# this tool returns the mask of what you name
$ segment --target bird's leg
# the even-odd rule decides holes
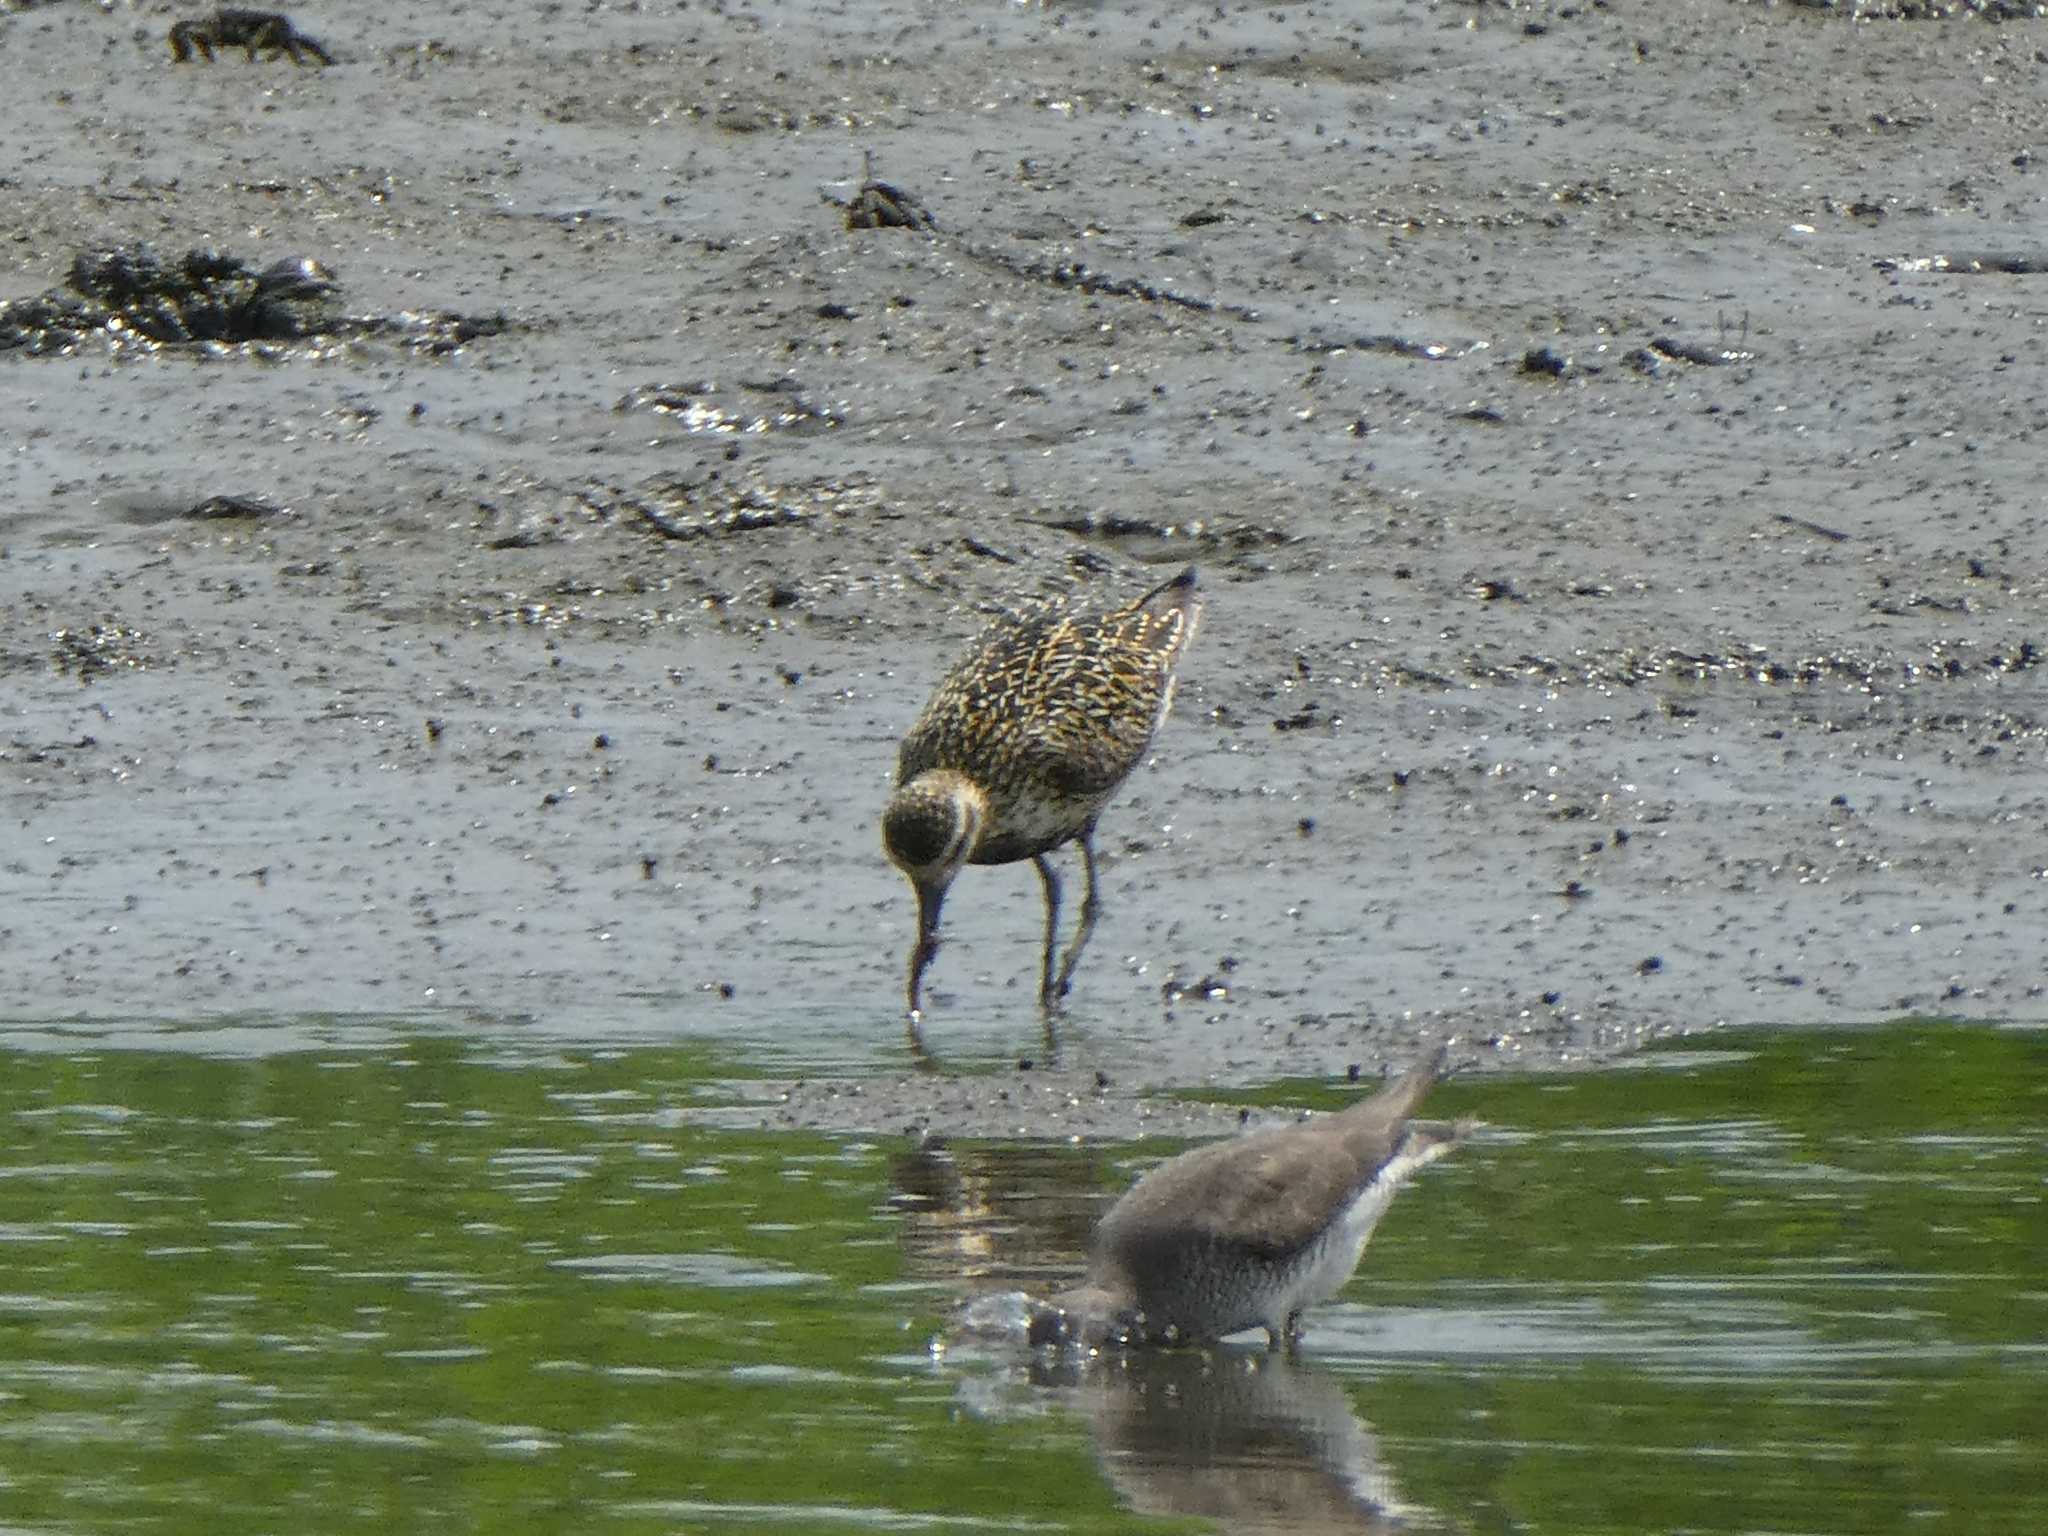
[[[906,1037],[914,1068],[925,1072],[941,1070],[941,1064],[928,1048],[921,1029],[921,1016],[915,1009],[906,1014]]]
[[[1059,993],[1055,993],[1054,962],[1058,930],[1058,918],[1061,895],[1061,886],[1058,872],[1045,854],[1039,853],[1033,859],[1042,881],[1046,911],[1046,920],[1041,969],[1040,1007],[1048,1010],[1056,1005]],[[1063,993],[1065,989],[1062,985],[1058,992]]]
[[[1062,1050],[1058,1026],[1060,1011],[1057,1007],[1041,1007],[1041,1015],[1046,1055],[1045,1059],[1048,1068],[1057,1069],[1062,1065]]]
[[[1296,1310],[1289,1314],[1286,1321],[1286,1338],[1290,1348],[1298,1347],[1302,1334],[1302,1311]]]
[[[1084,862],[1086,885],[1080,911],[1080,920],[1073,939],[1062,961],[1056,983],[1052,988],[1051,999],[1064,998],[1070,990],[1072,978],[1084,948],[1093,932],[1100,910],[1095,852],[1093,846],[1095,823],[1092,818],[1083,828],[1078,838]],[[1050,947],[1046,956],[1050,963]]]

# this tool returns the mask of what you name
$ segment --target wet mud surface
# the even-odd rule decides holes
[[[2048,536],[2041,486],[2045,24],[1695,1],[1654,7],[1297,4],[1194,13],[1161,6],[389,8],[342,2],[291,15],[335,60],[172,60],[165,34],[189,9],[52,4],[0,14],[16,92],[0,301],[59,290],[81,252],[131,244],[333,276],[322,303],[393,324],[246,339],[92,335],[0,353],[9,452],[0,486],[0,932],[11,1017],[114,1021],[418,1012],[546,1038],[715,1036],[772,1073],[760,1117],[812,1125],[1087,1134],[1145,1129],[1136,1091],[1381,1067],[1451,1033],[1472,1065],[1609,1059],[1646,1036],[1739,1021],[2042,1016]],[[1106,910],[1055,1042],[1035,1012],[1038,882],[1028,866],[970,870],[953,889],[926,1038],[965,1078],[909,1070],[899,1009],[913,905],[877,841],[898,736],[987,607],[1069,587],[1132,594],[1183,563],[1201,567],[1208,608],[1157,751],[1102,821]],[[425,347],[403,319],[502,317]]]

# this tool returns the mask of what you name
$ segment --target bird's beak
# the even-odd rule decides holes
[[[1027,1341],[1033,1346],[1071,1346],[1089,1349],[1123,1346],[1142,1338],[1142,1320],[1134,1311],[1127,1298],[1098,1285],[1086,1283],[1045,1300],[1033,1300],[1027,1316]]]
[[[945,881],[920,882],[914,882],[918,904],[918,935],[910,960],[907,990],[908,1009],[913,1020],[921,1016],[921,985],[922,975],[938,951],[940,915],[947,885]]]

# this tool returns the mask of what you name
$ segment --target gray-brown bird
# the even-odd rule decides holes
[[[1201,608],[1193,567],[1132,602],[1105,613],[1061,597],[996,620],[942,682],[900,746],[898,786],[882,818],[884,847],[913,885],[918,904],[918,931],[908,966],[907,999],[913,1031],[921,1012],[921,980],[938,949],[941,906],[951,882],[965,865],[1033,860],[1043,884],[1046,916],[1039,999],[1049,1011],[1065,994],[1100,911],[1093,835],[1099,813],[1143,756],[1171,701],[1176,664],[1194,634]],[[1068,841],[1079,841],[1087,883],[1075,934],[1056,970],[1060,879],[1046,854]]]
[[[1113,1206],[1094,1231],[1085,1280],[1036,1308],[1029,1328],[1032,1343],[1169,1344],[1214,1340],[1253,1327],[1264,1327],[1272,1348],[1297,1337],[1303,1311],[1335,1294],[1351,1278],[1374,1228],[1404,1181],[1451,1149],[1474,1125],[1412,1119],[1413,1112],[1444,1071],[1445,1052],[1376,1093],[1340,1112],[1190,1150],[1149,1171]]]

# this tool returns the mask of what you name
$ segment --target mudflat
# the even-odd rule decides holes
[[[0,485],[0,1014],[59,1039],[171,1027],[264,1043],[351,1015],[578,1042],[703,1035],[790,1079],[759,1112],[807,1124],[1125,1132],[1164,1113],[1138,1091],[1400,1063],[1449,1035],[1476,1064],[1609,1060],[1643,1038],[1717,1023],[2042,1017],[2048,901],[2042,648],[2048,647],[2048,254],[2041,114],[2048,30],[2014,6],[1296,4],[384,6],[344,0],[288,15],[323,54],[173,58],[167,32],[202,9],[53,3],[0,13],[12,99],[0,299],[62,313],[80,252],[212,250],[246,265],[245,293],[324,305],[330,319],[243,338],[17,330],[0,363],[8,451]],[[1038,884],[1028,864],[968,871],[951,895],[925,1035],[940,1056],[1031,1071],[908,1073],[900,1006],[914,908],[877,835],[899,735],[988,609],[1059,590],[1132,595],[1184,563],[1199,566],[1208,608],[1155,753],[1102,820],[1105,913],[1054,1042],[1035,1008]]]

